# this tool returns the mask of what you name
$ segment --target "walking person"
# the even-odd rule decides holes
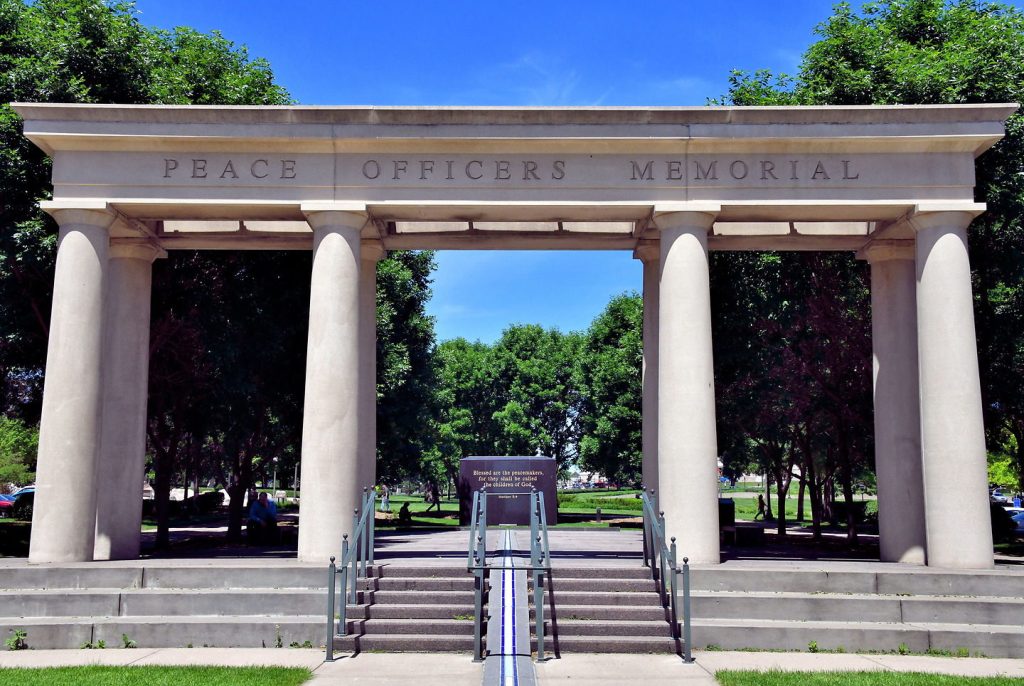
[[[766,516],[767,510],[767,506],[763,494],[758,494],[758,509],[757,513],[754,518],[754,521],[758,521],[759,516],[763,521]]]
[[[389,489],[386,484],[382,484],[381,489],[381,498],[380,511],[383,513],[390,513],[390,493]]]
[[[438,486],[436,482],[432,481],[429,484],[428,502],[432,503],[427,508],[424,512],[430,512],[435,506],[440,513],[441,508],[440,507],[441,500]]]

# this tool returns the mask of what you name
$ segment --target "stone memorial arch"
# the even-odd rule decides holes
[[[60,226],[43,404],[31,562],[130,558],[138,555],[141,503],[129,498],[143,480],[152,262],[172,250],[309,250],[313,251],[301,469],[300,559],[321,562],[337,552],[362,485],[374,478],[375,262],[392,249],[554,249],[627,250],[643,262],[644,331],[643,442],[645,483],[657,485],[669,528],[683,554],[699,564],[719,562],[715,418],[708,250],[820,250],[853,252],[871,264],[877,468],[882,559],[944,567],[981,568],[993,565],[984,438],[966,228],[985,206],[974,202],[974,159],[999,139],[1013,105],[780,108],[533,108],[194,107],[18,104],[27,137],[53,157],[54,199],[42,204]]]

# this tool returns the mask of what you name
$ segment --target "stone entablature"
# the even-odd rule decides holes
[[[366,235],[382,237],[387,248],[560,248],[634,249],[659,203],[716,203],[719,207],[709,249],[859,249],[871,234],[912,214],[921,203],[973,202],[974,158],[998,140],[1013,105],[773,108],[463,108],[215,107],[18,104],[27,136],[54,157],[54,201],[103,200],[116,211],[145,225],[135,229],[160,238],[167,249],[251,247],[312,249],[312,233],[305,224],[304,203],[340,203],[368,214]]]

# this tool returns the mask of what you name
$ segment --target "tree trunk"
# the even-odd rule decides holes
[[[785,536],[787,532],[786,529],[787,518],[786,505],[786,500],[789,483],[784,477],[781,469],[777,472],[776,479],[778,505],[777,528],[777,532],[779,536]]]
[[[771,480],[769,477],[769,472],[766,471],[764,477],[764,497],[766,505],[766,510],[764,518],[766,520],[771,520],[775,518],[772,513],[771,500],[771,491],[770,486]]]
[[[797,522],[803,522],[805,518],[804,509],[804,503],[806,484],[805,478],[801,472],[801,477],[798,481],[799,486],[798,489],[798,498],[796,518]]]
[[[848,541],[852,544],[856,544],[858,539],[856,517],[854,507],[852,469],[849,441],[844,427],[840,421],[840,427],[838,432],[839,446],[839,454],[841,467],[840,472],[841,485],[846,503],[846,521]]]
[[[154,468],[155,474],[154,485],[154,502],[157,525],[157,532],[155,545],[157,549],[165,549],[169,547],[169,507],[171,483],[171,459],[167,448],[161,448],[156,451]]]
[[[242,522],[246,495],[249,488],[249,477],[251,473],[251,461],[241,455],[241,449],[233,439],[225,440],[225,451],[232,456],[233,466],[231,470],[229,491],[230,499],[228,518],[228,527],[227,540],[233,542],[242,540]],[[246,462],[250,462],[250,470],[243,470],[243,466]]]

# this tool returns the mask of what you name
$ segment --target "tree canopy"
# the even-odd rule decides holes
[[[1024,14],[1009,6],[976,0],[885,0],[866,4],[859,12],[848,3],[836,4],[832,16],[815,29],[816,40],[805,53],[797,75],[733,72],[729,93],[720,101],[740,105],[833,105],[1021,102],[1024,97]],[[987,203],[988,210],[973,222],[969,231],[981,376],[990,450],[1012,454],[1019,479],[1024,480],[1024,331],[1024,116],[1018,111],[1007,121],[1005,138],[977,160],[976,200]]]

